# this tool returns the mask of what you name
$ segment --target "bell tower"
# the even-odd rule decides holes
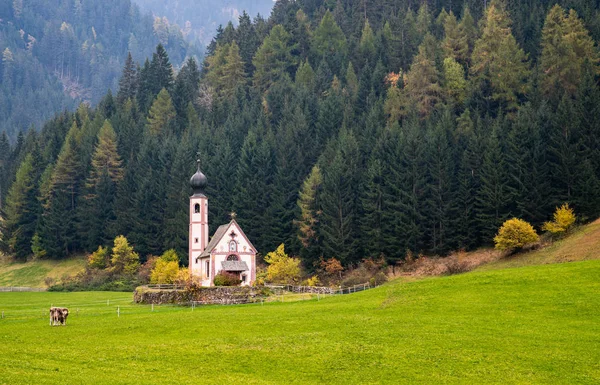
[[[207,179],[200,169],[200,153],[197,153],[197,170],[190,180],[190,185],[193,190],[193,194],[190,198],[189,215],[189,271],[192,276],[201,276],[201,262],[198,258],[208,245],[208,199],[205,194],[205,189],[207,185]]]

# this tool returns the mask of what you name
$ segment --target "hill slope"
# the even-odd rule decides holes
[[[581,261],[595,259],[600,259],[600,218],[594,222],[577,228],[571,235],[555,242],[548,246],[538,250],[519,254],[484,265],[479,268],[481,270],[486,270],[544,264]]]
[[[131,305],[129,296],[113,293],[0,293],[0,298],[6,317],[2,322],[4,354],[0,356],[0,383],[56,383],[59,378],[83,384],[93,378],[95,383],[198,383],[297,384],[318,383],[341,384],[387,383],[564,383],[596,383],[600,381],[600,285],[600,261],[581,262],[482,272],[403,283],[399,281],[366,292],[316,301],[221,307],[188,308],[154,307]],[[45,313],[50,303],[80,310],[72,314],[67,327],[50,328]],[[61,345],[60,355],[49,354]],[[117,319],[116,306],[120,306],[121,316]]]
[[[156,24],[150,14],[144,14],[128,0],[111,0],[100,2],[69,0],[54,2],[34,0],[2,2],[0,6],[0,49],[2,57],[0,63],[0,132],[5,130],[11,139],[15,139],[19,131],[26,130],[33,124],[39,128],[43,122],[62,110],[71,109],[81,102],[97,103],[110,87],[116,94],[118,82],[128,51],[132,53],[135,60],[142,61],[151,54],[159,41],[165,46],[174,65],[180,65],[188,55],[198,54],[199,50],[187,43],[180,29],[176,26]]]
[[[75,257],[64,260],[57,261],[51,260],[36,261],[24,263],[8,263],[6,262],[0,263],[0,285],[5,287],[9,286],[30,287],[41,288],[46,287],[46,279],[49,278],[57,281],[65,275],[70,276],[76,274],[84,268],[85,264],[85,259]]]

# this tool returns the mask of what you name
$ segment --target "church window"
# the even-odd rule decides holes
[[[199,239],[197,238],[195,238],[194,242],[197,243],[198,243]]]
[[[227,256],[227,261],[237,261],[239,260],[238,256],[232,254],[232,255]]]
[[[235,240],[231,240],[229,243],[229,250],[230,252],[234,252],[237,251],[237,242]]]
[[[194,207],[195,207],[194,209],[195,213],[200,213],[200,206],[197,202]]]
[[[205,263],[206,275],[208,278],[210,275],[210,261],[206,261]]]
[[[244,274],[243,274],[241,278],[242,282],[244,282],[245,284],[247,276]]]

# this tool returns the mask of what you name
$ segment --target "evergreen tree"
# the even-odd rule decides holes
[[[98,140],[91,161],[92,168],[86,181],[85,186],[86,195],[82,196],[82,202],[79,207],[79,213],[80,237],[83,241],[85,248],[90,251],[95,249],[100,245],[106,245],[115,237],[114,224],[116,217],[114,206],[118,182],[123,179],[122,163],[117,150],[117,137],[109,121],[105,121],[98,135]]]
[[[34,159],[34,154],[28,154],[21,164],[16,174],[16,179],[9,191],[6,200],[5,215],[5,219],[2,225],[2,240],[3,248],[17,259],[23,261],[32,253],[31,248],[31,240],[35,233],[39,212],[39,204],[36,196],[37,191],[36,184],[39,177],[39,171],[35,168],[39,166],[39,159]]]
[[[134,62],[130,52],[129,52],[124,66],[121,78],[119,81],[119,91],[117,95],[117,102],[122,105],[127,99],[131,99],[135,98],[138,86],[137,82],[138,80],[136,66]]]
[[[490,243],[501,224],[512,216],[510,208],[513,199],[513,193],[510,187],[505,153],[501,145],[498,133],[498,128],[496,123],[487,141],[480,172],[480,185],[477,193],[475,202],[477,222],[477,226],[480,230],[483,243]]]
[[[340,260],[343,265],[358,261],[360,257],[357,252],[358,208],[358,195],[360,188],[360,174],[359,167],[360,163],[358,145],[352,133],[343,130],[340,133],[333,159],[321,159],[324,163],[321,167],[323,171],[323,187],[320,197],[322,211],[321,228],[324,256],[328,258],[335,258]]]
[[[322,175],[319,167],[316,164],[304,181],[300,190],[297,203],[299,210],[298,218],[295,222],[298,228],[298,239],[301,244],[301,255],[307,266],[310,269],[317,264],[322,254],[321,244],[319,235],[320,233],[319,227],[321,211],[320,206],[319,196],[322,183]]]

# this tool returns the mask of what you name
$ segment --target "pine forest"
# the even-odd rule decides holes
[[[600,2],[577,0],[557,1],[494,0],[488,1],[278,0],[268,18],[240,15],[239,24],[220,27],[200,63],[184,52],[178,57],[158,43],[148,60],[126,43],[129,36],[122,35],[118,87],[102,96],[94,107],[84,103],[55,115],[39,128],[16,133],[7,127],[0,137],[1,248],[21,261],[31,257],[58,259],[110,245],[116,236],[124,235],[143,259],[174,248],[181,257],[187,255],[189,179],[196,169],[196,153],[207,179],[211,233],[233,213],[262,256],[284,243],[288,253],[299,257],[310,272],[322,258],[336,258],[346,267],[373,256],[394,264],[411,255],[446,255],[451,251],[491,245],[501,223],[516,216],[540,229],[560,204],[569,203],[584,222],[600,216],[600,58],[597,42],[600,37]],[[52,64],[58,70],[77,74],[78,56],[74,54]],[[11,59],[4,49],[1,79],[11,78]],[[100,68],[108,64],[106,57],[98,59]]]

